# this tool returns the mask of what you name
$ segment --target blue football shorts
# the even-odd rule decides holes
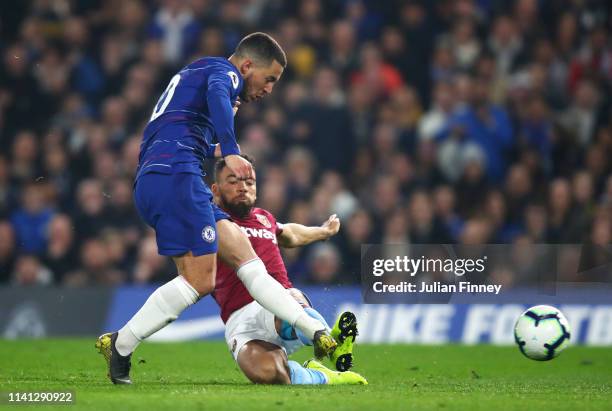
[[[150,172],[139,177],[134,188],[134,201],[139,214],[144,221],[155,230],[159,254],[169,256],[176,256],[184,254],[190,251],[196,256],[216,253],[218,248],[216,221],[230,217],[212,202],[212,193],[203,180],[201,175],[180,172],[169,174]]]

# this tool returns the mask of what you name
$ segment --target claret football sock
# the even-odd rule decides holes
[[[127,355],[134,351],[141,340],[148,337],[173,321],[188,307],[198,301],[199,296],[196,290],[181,276],[177,276],[176,278],[163,285],[155,290],[140,309],[119,332],[116,343],[117,350],[121,356]]]

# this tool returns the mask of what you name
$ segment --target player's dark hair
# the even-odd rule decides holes
[[[240,42],[236,48],[234,55],[244,58],[248,57],[258,62],[268,66],[275,60],[283,67],[287,67],[287,60],[285,52],[275,39],[263,32],[255,32],[244,37]]]
[[[227,166],[226,162],[224,158],[220,158],[215,164],[214,171],[214,181],[218,183],[218,177],[223,169]],[[253,158],[250,156],[246,154],[240,154],[241,157],[250,162],[254,169],[254,167],[255,163]]]

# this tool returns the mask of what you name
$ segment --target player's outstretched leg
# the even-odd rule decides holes
[[[331,331],[332,337],[337,341],[338,345],[332,354],[331,359],[338,371],[348,371],[353,365],[353,345],[358,334],[356,317],[352,312],[346,311],[339,316]]]
[[[147,224],[155,229],[159,254],[171,256],[177,268],[178,276],[155,290],[127,323],[116,334],[100,336],[96,345],[107,361],[109,377],[113,383],[122,383],[130,381],[129,372],[129,358],[140,342],[166,326],[178,318],[183,311],[214,290],[216,273],[217,234],[213,211],[210,201],[210,193],[200,175],[185,173],[163,174],[155,173],[145,173],[139,177],[134,189],[135,204],[139,214]],[[182,207],[176,206],[176,198],[186,199],[180,202]]]
[[[96,343],[96,347],[105,357],[108,369],[108,376],[113,383],[118,384],[132,383],[129,374],[130,368],[128,364],[132,353],[143,339],[148,337],[175,320],[188,307],[196,303],[200,297],[211,292],[214,287],[214,276],[216,264],[216,254],[210,254],[194,257],[191,252],[183,256],[174,257],[180,275],[155,290],[136,314],[118,332],[101,336]]]
[[[108,372],[108,376],[114,384],[131,384],[132,382],[129,375],[131,364],[131,354],[122,357],[117,351],[115,345],[118,333],[107,333],[100,336],[97,340],[95,346],[104,357],[107,363]]]
[[[238,354],[237,359],[237,363],[247,378],[254,383],[259,384],[289,384],[310,385],[325,384],[328,378],[321,372],[317,370],[304,368],[302,365],[294,361],[288,361],[286,354],[280,346],[261,340],[251,340],[245,344]]]
[[[315,371],[318,371],[324,375],[326,379],[326,384],[335,385],[367,385],[368,383],[364,377],[357,373],[351,371],[339,372],[331,370],[315,360],[309,360],[304,363],[304,368]]]
[[[309,316],[298,302],[294,300],[284,287],[267,273],[266,267],[256,254],[246,236],[237,225],[227,219],[217,220],[217,227],[219,234],[219,255],[225,262],[236,270],[237,275],[252,296],[259,304],[279,318],[287,321],[293,326],[302,330],[307,337],[313,342],[315,357],[320,358],[331,355],[337,344],[329,333],[326,326],[316,319]]]

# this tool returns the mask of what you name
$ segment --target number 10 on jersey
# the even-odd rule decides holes
[[[151,116],[150,121],[153,121],[163,113],[169,104],[172,98],[176,88],[181,78],[180,74],[176,74],[170,81],[167,87],[160,97],[155,107]]]

